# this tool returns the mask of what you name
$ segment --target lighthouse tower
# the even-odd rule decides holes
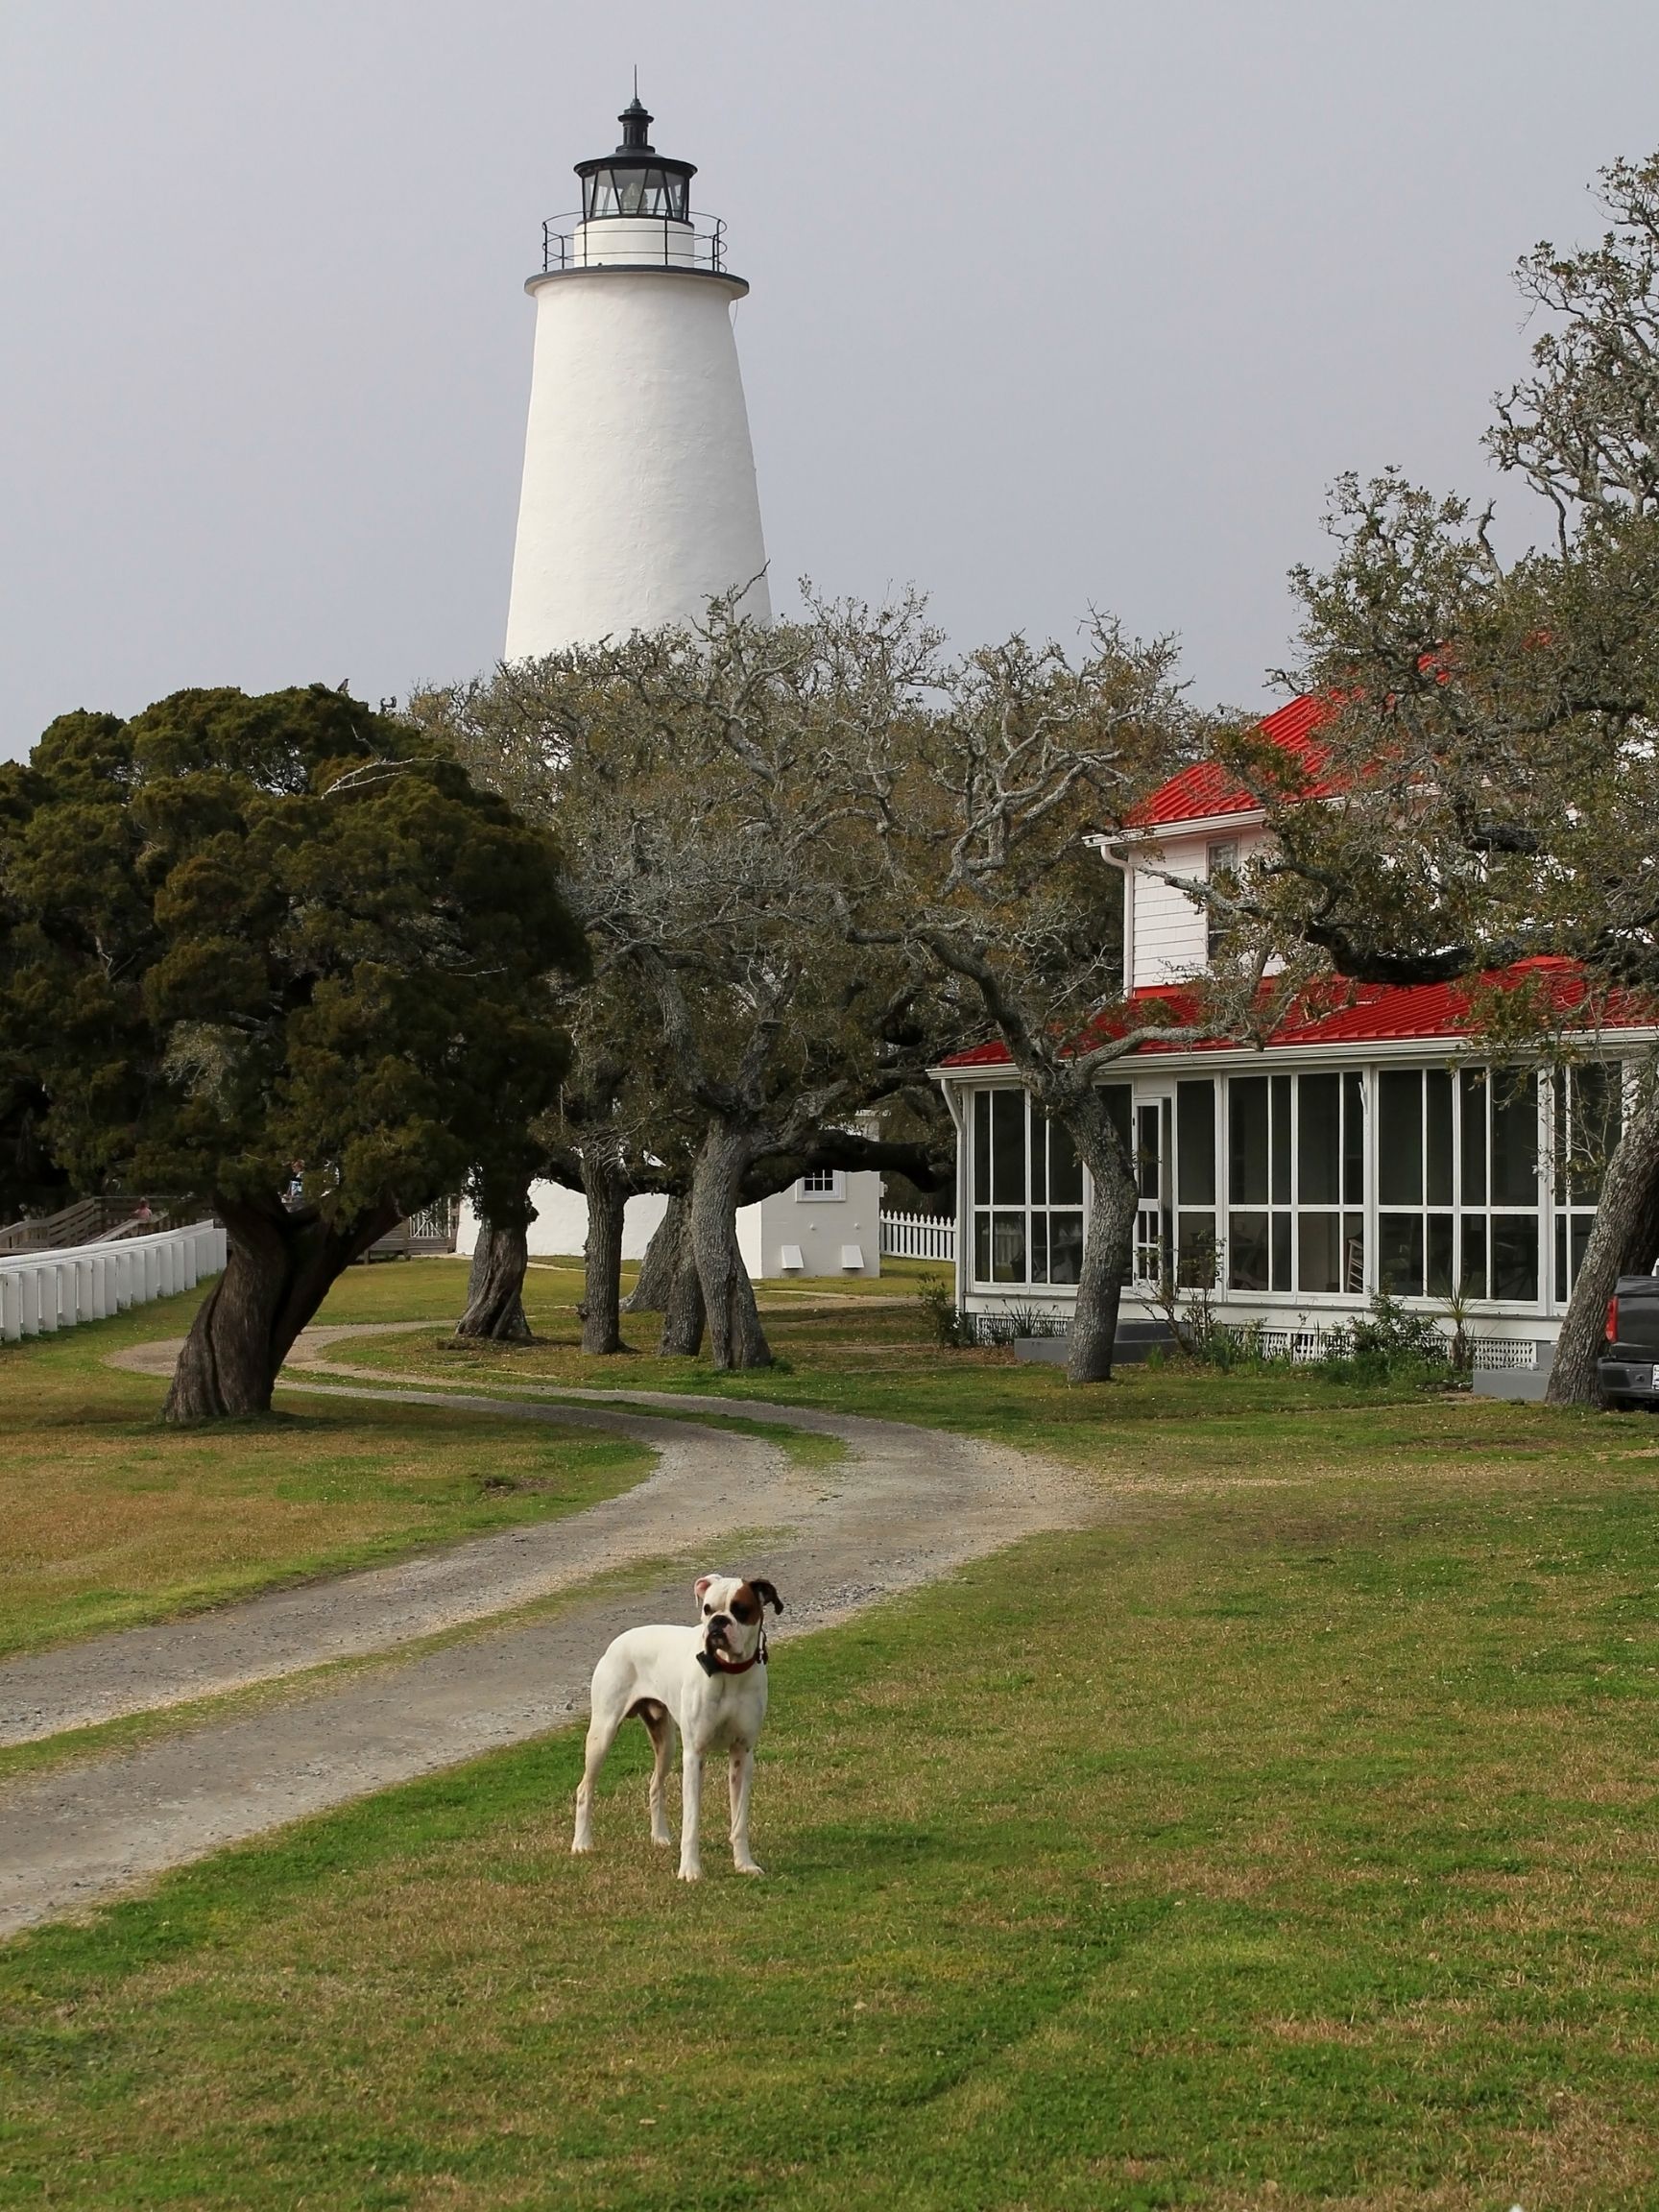
[[[658,155],[649,140],[653,119],[636,97],[620,116],[622,142],[612,155],[578,162],[581,211],[543,225],[543,268],[526,283],[537,308],[533,376],[505,654],[509,661],[699,616],[715,595],[745,588],[744,611],[770,619],[762,532],[751,442],[733,327],[733,308],[749,287],[725,267],[724,226],[690,211],[689,187],[695,165]]]

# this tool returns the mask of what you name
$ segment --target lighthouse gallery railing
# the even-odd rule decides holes
[[[618,215],[585,219],[579,210],[548,218],[543,225],[543,275],[586,267],[615,265],[657,266],[695,269],[713,274],[725,274],[725,225],[723,220],[692,212],[683,220],[646,215]],[[608,253],[604,249],[606,232],[613,229],[618,251]]]

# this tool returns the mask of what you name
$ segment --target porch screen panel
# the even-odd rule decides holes
[[[1556,1299],[1563,1303],[1572,1295],[1587,1246],[1608,1160],[1619,1140],[1622,1126],[1623,1068],[1621,1063],[1593,1063],[1558,1071],[1552,1079],[1553,1187],[1553,1288]]]
[[[1264,1291],[1292,1289],[1291,1135],[1291,1078],[1285,1076],[1233,1077],[1229,1083],[1229,1207],[1227,1281],[1229,1288]]]
[[[1474,1299],[1531,1304],[1540,1296],[1538,1235],[1538,1082],[1530,1071],[1438,1069],[1384,1070],[1378,1079],[1378,1283],[1395,1296],[1445,1298],[1458,1288]]]
[[[1423,1196],[1423,1070],[1386,1070],[1379,1077],[1379,1199],[1382,1206],[1421,1204]]]
[[[1363,1199],[1363,1079],[1355,1073],[1304,1073],[1297,1077],[1296,1197],[1296,1288],[1320,1296],[1359,1291],[1364,1283]]]
[[[1464,1070],[1458,1080],[1479,1079],[1486,1094],[1489,1118],[1486,1142],[1489,1186],[1489,1210],[1487,1219],[1488,1284],[1485,1295],[1502,1302],[1533,1303],[1539,1298],[1538,1149],[1539,1081],[1535,1071]]]
[[[1084,1177],[1082,1164],[1068,1133],[1034,1110],[1023,1090],[1001,1089],[977,1092],[973,1095],[973,1276],[981,1286],[1074,1284],[1079,1280],[1084,1236]]]
[[[1003,1090],[991,1093],[992,1156],[991,1281],[998,1283],[1027,1282],[1027,1132],[1028,1101],[1023,1091]]]
[[[1045,1189],[1047,1210],[1046,1214],[1033,1214],[1033,1230],[1041,1220],[1046,1235],[1046,1274],[1032,1279],[1071,1286],[1080,1279],[1084,1228],[1083,1204],[1083,1165],[1068,1131],[1056,1121],[1041,1124],[1046,1139]]]
[[[1209,1287],[1215,1283],[1218,1243],[1215,1216],[1216,1184],[1216,1087],[1213,1078],[1179,1082],[1176,1087],[1175,1123],[1176,1131],[1177,1280],[1185,1287]]]
[[[1359,1293],[1365,1284],[1365,1164],[1364,1078],[1357,1071],[1319,1071],[1269,1076],[1234,1076],[1228,1082],[1228,1287],[1237,1290],[1332,1296]]]
[[[1453,1283],[1454,1113],[1451,1078],[1445,1070],[1386,1070],[1379,1075],[1378,1182],[1379,1203],[1377,1268],[1379,1286],[1393,1296],[1449,1295]],[[1445,1207],[1443,1214],[1425,1211],[1431,1203]]]

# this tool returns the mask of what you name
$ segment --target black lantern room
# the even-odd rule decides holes
[[[689,221],[689,182],[696,165],[657,155],[648,138],[653,119],[636,94],[619,117],[624,139],[612,156],[579,162],[574,173],[582,180],[584,222],[611,218],[641,217],[679,222]]]

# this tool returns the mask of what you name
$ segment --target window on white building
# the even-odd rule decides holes
[[[1073,1285],[1079,1280],[1084,1238],[1084,1176],[1082,1164],[1066,1131],[1035,1111],[1022,1089],[975,1092],[973,1098],[973,1269],[974,1282],[990,1285]],[[1127,1142],[1129,1086],[1107,1087],[1108,1107],[1118,1117]]]
[[[1364,1154],[1363,1078],[1355,1071],[1233,1077],[1228,1086],[1229,1190],[1227,1281],[1229,1289],[1327,1295],[1360,1291],[1364,1281]]]
[[[799,1196],[805,1199],[832,1199],[841,1197],[843,1189],[840,1171],[822,1168],[808,1171],[801,1177],[798,1188]]]
[[[1223,878],[1223,888],[1235,891],[1239,854],[1238,840],[1210,841],[1206,849],[1206,878],[1212,882]],[[1223,950],[1228,934],[1228,924],[1214,907],[1206,902],[1207,955],[1213,959]]]
[[[1502,1070],[1387,1070],[1378,1077],[1378,1282],[1383,1289],[1402,1296],[1447,1296],[1456,1285],[1471,1298],[1534,1304],[1539,1296],[1539,1090],[1536,1072]]]

